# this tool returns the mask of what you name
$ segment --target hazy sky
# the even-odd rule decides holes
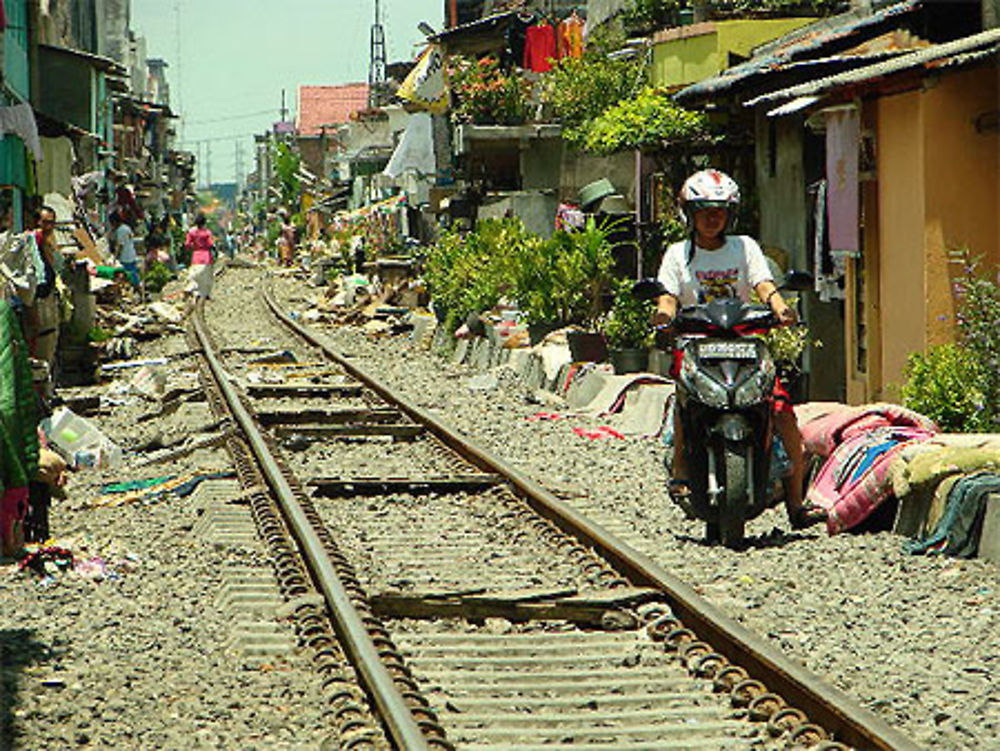
[[[199,154],[199,161],[205,161],[206,141],[211,148],[210,172],[213,183],[234,180],[237,142],[242,144],[244,174],[253,169],[253,133],[261,133],[279,118],[282,88],[292,117],[296,113],[298,85],[333,84],[368,81],[370,29],[374,19],[375,0],[149,0],[132,0],[131,28],[147,38],[148,56],[167,60],[172,108],[184,118],[178,129],[183,148]],[[443,17],[444,0],[380,0],[388,62],[412,59],[422,47],[423,36],[415,27],[421,19],[440,29]]]

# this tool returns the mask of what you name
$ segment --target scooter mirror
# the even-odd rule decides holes
[[[790,270],[785,275],[784,281],[781,288],[801,292],[812,288],[814,284],[814,276],[808,272],[794,270]]]
[[[639,280],[633,284],[631,291],[633,296],[641,300],[652,300],[666,293],[666,289],[661,281],[655,278],[648,277]]]

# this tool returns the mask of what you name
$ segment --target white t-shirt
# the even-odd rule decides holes
[[[132,228],[127,224],[123,222],[114,232],[115,246],[119,262],[123,263],[135,263],[137,260],[137,253],[134,245]]]
[[[752,289],[762,282],[773,280],[763,252],[757,242],[747,236],[733,236],[729,235],[720,249],[710,250],[695,246],[694,258],[688,262],[690,239],[669,246],[663,257],[658,275],[668,292],[677,297],[682,307],[727,297],[737,297],[748,303]]]

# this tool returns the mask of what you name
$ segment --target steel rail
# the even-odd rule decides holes
[[[391,391],[358,365],[341,355],[325,337],[287,316],[266,287],[261,290],[265,301],[276,317],[308,342],[321,349],[343,369],[389,402],[395,404],[415,422],[423,424],[440,440],[480,469],[505,476],[517,493],[537,511],[568,533],[591,545],[629,577],[633,585],[654,587],[662,590],[678,618],[701,639],[710,644],[733,663],[742,667],[789,703],[806,711],[810,718],[842,741],[862,751],[922,751],[920,746],[835,687],[826,683],[697,594],[691,587],[646,556],[585,517],[533,480],[459,433],[455,429]]]
[[[325,550],[323,544],[296,498],[293,490],[281,472],[254,420],[229,382],[206,334],[201,316],[194,315],[194,327],[202,352],[237,421],[261,464],[262,469],[301,547],[327,603],[343,645],[357,669],[364,687],[372,697],[387,727],[387,731],[397,748],[403,751],[428,751],[428,744],[404,699],[396,688],[348,594]]]

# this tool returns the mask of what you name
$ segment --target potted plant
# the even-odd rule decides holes
[[[610,283],[613,257],[606,230],[590,218],[582,231],[557,230],[549,239],[532,238],[522,244],[512,269],[513,281],[513,295],[529,326],[537,332],[546,328],[550,331],[574,325],[593,331],[603,311],[603,297]]]
[[[612,308],[603,320],[602,329],[610,351],[610,358],[616,373],[628,373],[644,371],[648,365],[648,351],[652,336],[650,321],[653,310],[652,301],[638,299],[631,292],[633,280],[625,278],[615,282]]]

